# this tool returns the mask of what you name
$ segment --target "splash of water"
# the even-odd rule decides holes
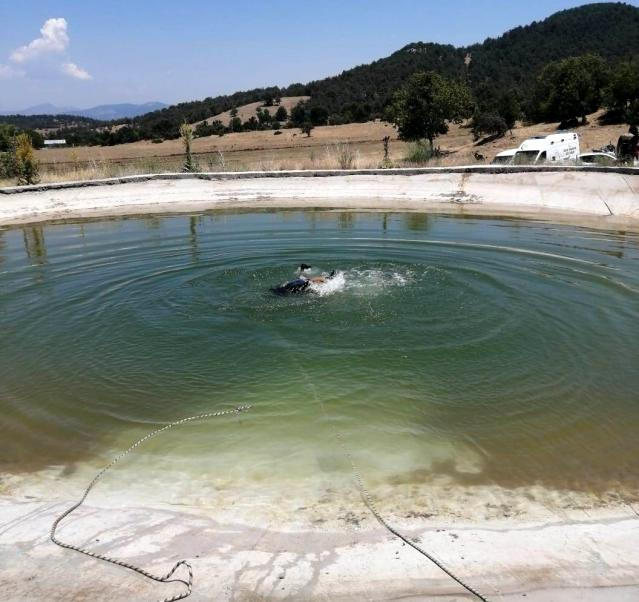
[[[311,283],[310,290],[322,297],[328,296],[340,292],[348,292],[359,295],[372,296],[388,288],[404,286],[414,281],[415,275],[412,270],[399,271],[387,269],[375,269],[353,268],[346,271],[337,271],[333,278],[320,283]]]

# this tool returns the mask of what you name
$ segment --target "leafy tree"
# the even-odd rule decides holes
[[[244,122],[243,126],[243,130],[255,131],[255,130],[259,129],[259,123],[255,116],[251,116],[248,120]]]
[[[284,122],[288,119],[288,113],[285,107],[280,105],[277,110],[275,114],[275,118],[277,121]]]
[[[281,128],[281,124],[279,121],[275,120],[271,122],[271,128],[274,130],[280,130]]]
[[[472,130],[475,141],[484,135],[490,135],[500,137],[502,137],[509,129],[508,125],[503,117],[496,113],[483,113],[476,111],[473,116],[472,125]]]
[[[433,72],[415,73],[411,76],[405,86],[395,94],[389,111],[391,119],[397,128],[401,139],[411,141],[417,141],[424,138],[428,140],[432,151],[434,138],[448,131],[448,122],[459,122],[470,114],[471,102],[470,92],[465,85],[446,79]]]
[[[234,106],[230,111],[230,117],[232,118],[237,117],[238,113],[238,111],[237,107]]]
[[[515,89],[510,89],[500,93],[498,98],[497,109],[498,114],[504,121],[508,129],[512,130],[517,120],[521,117],[522,111],[519,99],[519,95]]]
[[[271,115],[269,110],[267,109],[261,110],[263,109],[258,109],[257,112],[257,117],[260,124],[267,124],[271,122],[273,118]]]
[[[639,125],[639,58],[634,60],[623,62],[617,65],[612,72],[609,85],[605,92],[605,102],[607,109],[621,120],[632,125]]]
[[[263,100],[264,106],[268,107],[273,106],[274,102],[274,95],[270,92],[266,92],[263,98]]]
[[[30,136],[26,133],[19,133],[15,139],[15,148],[14,152],[15,158],[15,163],[17,168],[18,184],[36,184],[39,180],[39,174],[38,163],[35,157],[32,142]]]
[[[231,119],[229,125],[229,130],[232,132],[241,132],[243,128],[243,126],[240,118],[236,116]]]
[[[301,101],[291,109],[290,116],[290,121],[294,127],[302,127],[305,122],[308,121],[310,122],[310,113],[307,106],[307,102]]]
[[[471,124],[473,135],[477,139],[484,135],[502,136],[513,127],[521,112],[516,91],[512,90],[500,91],[486,81],[476,86],[474,94],[475,100],[475,108]]]
[[[533,114],[546,121],[559,121],[566,125],[577,118],[581,118],[582,123],[586,123],[586,115],[597,110],[601,106],[603,98],[603,91],[608,82],[609,74],[607,66],[601,57],[591,54],[578,57],[573,57],[550,63],[543,69],[537,78],[533,101]]]
[[[328,121],[328,111],[324,107],[314,106],[310,108],[309,117],[314,126],[319,126],[326,125]]]
[[[309,120],[304,122],[301,127],[303,133],[304,133],[309,137],[311,136],[311,132],[314,127],[313,123]]]
[[[11,151],[14,145],[14,138],[16,134],[16,127],[12,125],[0,124],[0,152],[6,152]]]

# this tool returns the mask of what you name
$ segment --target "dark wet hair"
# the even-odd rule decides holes
[[[634,135],[638,135],[639,131],[636,125],[632,125],[629,129],[629,133]]]
[[[304,271],[312,268],[313,267],[307,264],[303,263],[299,266],[300,271]]]

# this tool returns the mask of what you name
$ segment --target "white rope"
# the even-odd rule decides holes
[[[134,443],[127,449],[119,454],[107,465],[99,471],[85,490],[80,500],[65,511],[55,520],[51,528],[50,537],[52,542],[65,549],[70,549],[88,556],[119,566],[126,568],[154,581],[164,583],[182,583],[185,588],[183,592],[162,600],[162,602],[173,602],[187,598],[192,593],[193,575],[192,567],[186,560],[180,560],[164,575],[157,575],[133,564],[105,555],[93,552],[83,547],[63,542],[56,537],[56,531],[61,521],[67,517],[82,505],[91,491],[104,474],[126,456],[143,443],[176,426],[198,420],[235,414],[249,410],[251,406],[240,406],[235,409],[201,414],[188,417],[168,424],[149,433]],[[188,574],[187,578],[172,577],[181,566],[186,568]]]

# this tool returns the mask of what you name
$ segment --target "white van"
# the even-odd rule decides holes
[[[499,152],[493,159],[492,164],[511,164],[516,153],[518,149],[510,149]]]
[[[513,164],[520,165],[527,165],[556,162],[555,163],[575,162],[579,159],[580,152],[579,139],[577,134],[573,132],[561,132],[559,133],[533,137],[524,141],[517,150],[513,159]]]

